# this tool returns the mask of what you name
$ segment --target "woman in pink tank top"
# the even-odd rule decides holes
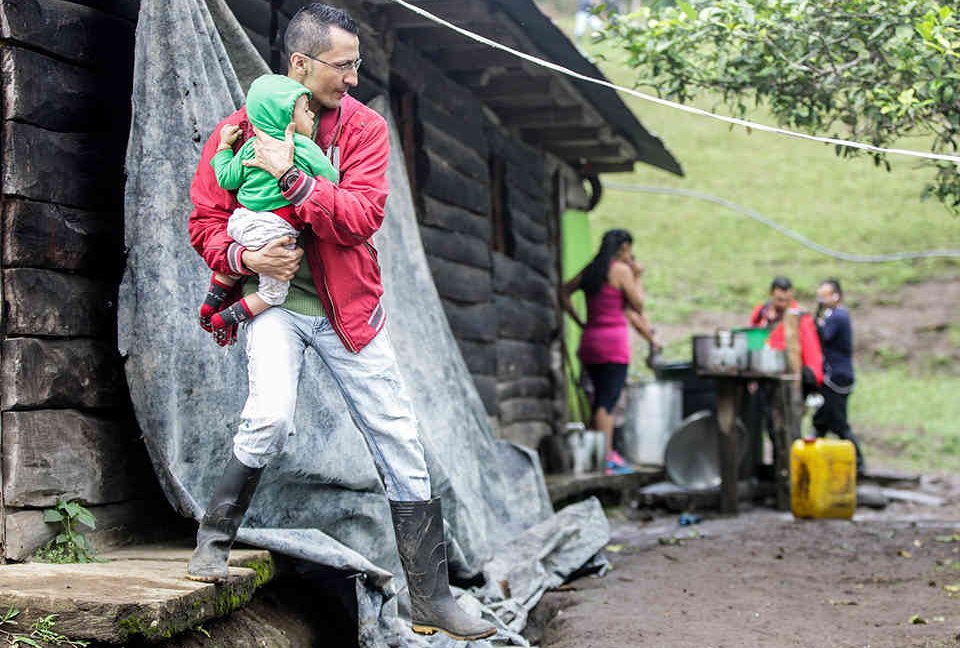
[[[614,419],[612,413],[625,384],[630,357],[629,327],[631,323],[655,350],[660,347],[642,313],[642,288],[639,281],[639,266],[633,258],[632,236],[626,230],[616,229],[605,232],[598,254],[578,275],[564,285],[561,294],[562,305],[566,311],[583,330],[578,355],[594,387],[591,428],[605,432],[606,439],[606,474],[623,474],[634,471],[613,447]],[[587,319],[585,323],[571,305],[570,296],[580,288],[585,292],[587,303]]]

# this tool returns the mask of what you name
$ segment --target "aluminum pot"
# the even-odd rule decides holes
[[[770,374],[779,374],[786,372],[786,355],[784,351],[773,349],[769,347],[749,351],[749,369],[754,372]]]
[[[699,370],[715,372],[733,372],[747,368],[748,360],[747,338],[745,333],[726,330],[719,330],[713,335],[692,336],[694,366]]]

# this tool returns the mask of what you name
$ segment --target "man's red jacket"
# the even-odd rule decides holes
[[[789,308],[793,310],[800,310],[799,331],[802,364],[812,371],[818,385],[823,385],[823,360],[821,347],[814,320],[809,313],[800,309],[798,303],[794,300]],[[767,343],[772,349],[784,350],[786,346],[784,325],[782,320],[770,333]],[[755,308],[750,319],[750,325],[756,327],[765,327],[764,310],[768,307],[768,303],[762,303]]]
[[[340,109],[321,114],[316,141],[325,151],[330,150],[332,162],[340,168],[340,181],[338,185],[321,177],[313,178],[304,173],[284,195],[294,207],[296,216],[305,224],[300,240],[324,309],[334,329],[348,350],[358,352],[375,337],[386,321],[381,301],[383,291],[377,253],[369,239],[382,225],[388,189],[386,174],[389,155],[389,143],[386,123],[383,117],[348,95],[342,100]],[[232,275],[251,274],[241,264],[243,248],[226,234],[227,219],[238,205],[234,194],[219,187],[210,163],[219,143],[220,129],[226,124],[240,125],[243,133],[236,146],[254,134],[242,107],[219,123],[205,145],[191,187],[191,197],[194,207],[188,225],[191,244],[213,271]]]

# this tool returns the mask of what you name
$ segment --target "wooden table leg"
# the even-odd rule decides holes
[[[740,390],[740,385],[738,381],[733,379],[716,379],[717,405],[717,418],[720,432],[718,446],[721,481],[721,513],[737,515],[738,510],[737,486],[738,474],[738,444],[736,422],[738,394]]]
[[[803,403],[799,381],[793,380],[778,381],[772,404],[773,434],[775,461],[775,481],[777,508],[781,510],[790,510],[790,466],[789,457],[790,449],[794,440],[800,438],[800,432]]]

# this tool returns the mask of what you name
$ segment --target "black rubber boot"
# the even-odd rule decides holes
[[[228,578],[228,559],[231,546],[255,492],[262,473],[263,468],[250,468],[239,461],[235,456],[231,456],[198,529],[197,546],[189,563],[187,579],[205,582],[222,582]]]
[[[447,560],[440,498],[424,501],[402,502],[389,501],[400,557],[407,580],[411,604],[411,619],[414,632],[430,635],[442,631],[456,640],[474,640],[488,637],[496,633],[496,628],[488,622],[468,616],[458,605],[449,588]]]

